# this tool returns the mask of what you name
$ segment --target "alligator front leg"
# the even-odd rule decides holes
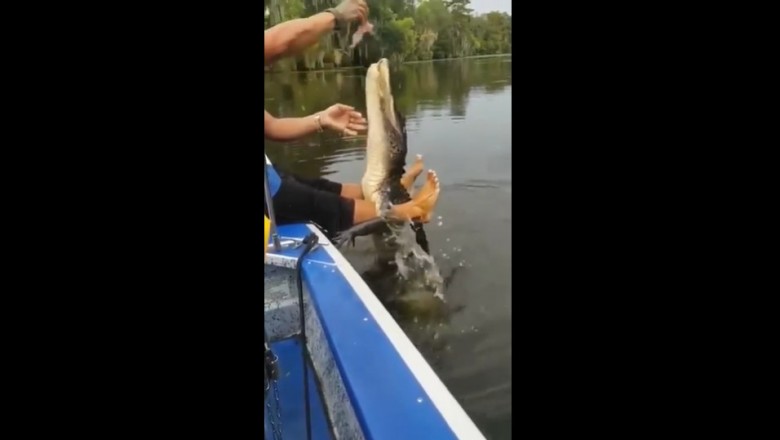
[[[376,218],[359,224],[358,224],[346,230],[340,232],[335,235],[332,241],[336,247],[340,248],[348,242],[351,242],[354,247],[355,243],[355,238],[359,236],[365,236],[380,232],[386,227],[386,220],[382,218]]]

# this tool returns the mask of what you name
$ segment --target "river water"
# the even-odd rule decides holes
[[[388,306],[406,332],[488,439],[511,439],[511,190],[511,56],[496,57],[412,63],[394,67],[392,81],[396,103],[407,119],[409,164],[415,154],[422,154],[427,167],[437,171],[443,188],[433,221],[426,226],[432,253],[442,276],[447,282],[444,292],[447,307],[442,314]],[[305,116],[340,101],[365,112],[364,68],[342,71],[265,74],[265,108],[277,117]],[[343,139],[325,133],[291,144],[266,143],[266,153],[275,164],[304,176],[323,176],[340,182],[359,182],[364,169],[365,137]],[[398,294],[398,283],[386,281],[371,272],[373,261],[371,239],[362,238],[355,247],[342,250],[382,300]]]

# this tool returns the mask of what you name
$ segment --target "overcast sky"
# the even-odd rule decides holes
[[[506,12],[511,14],[511,0],[471,0],[470,6],[474,11],[476,13],[485,13],[493,11]]]

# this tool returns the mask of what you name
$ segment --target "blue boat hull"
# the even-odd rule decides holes
[[[458,439],[478,440],[484,437],[391,316],[343,256],[315,226],[298,224],[278,227],[278,232],[282,239],[300,239],[313,232],[318,234],[320,245],[303,258],[302,273],[308,350],[315,379],[309,387],[313,438],[364,439]],[[279,351],[281,372],[278,388],[282,411],[282,430],[294,436],[285,438],[306,438],[302,407],[304,400],[300,345],[294,350],[300,328],[295,267],[302,248],[275,252],[270,248],[265,267],[265,321],[272,348]],[[270,428],[269,413],[266,409],[266,425]]]

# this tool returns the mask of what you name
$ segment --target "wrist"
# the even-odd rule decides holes
[[[330,8],[322,11],[332,18],[332,25],[334,30],[340,30],[344,27],[343,25],[345,20],[342,14],[334,8]]]
[[[324,130],[325,126],[322,120],[321,113],[317,113],[313,115],[313,118],[315,123],[316,131],[321,134]]]

